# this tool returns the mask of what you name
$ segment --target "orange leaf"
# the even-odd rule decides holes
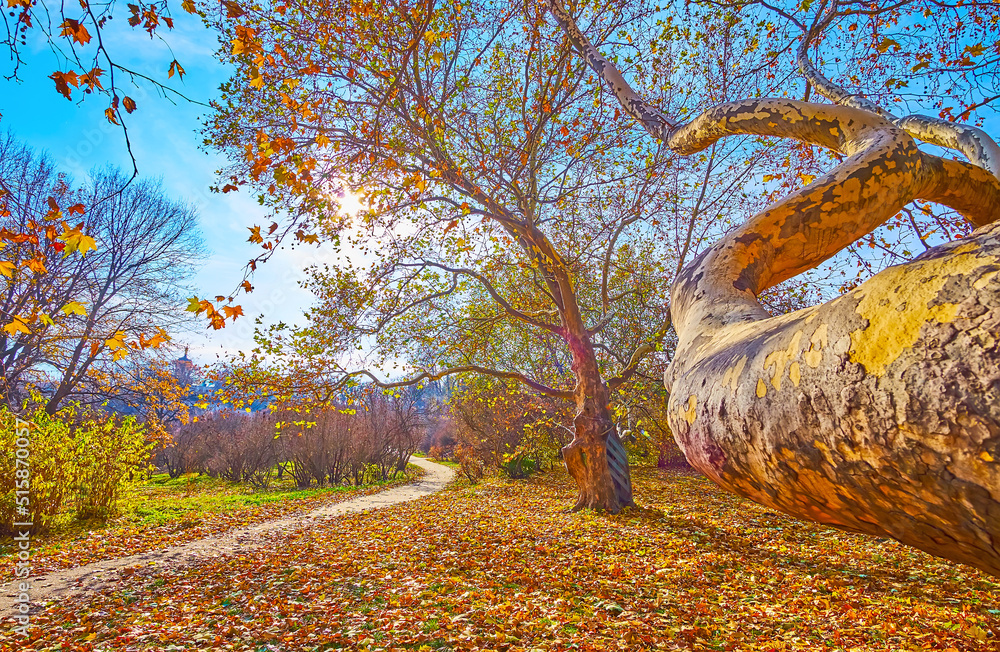
[[[170,65],[168,72],[168,78],[172,78],[175,73],[179,75],[180,78],[183,78],[185,71],[182,67],[177,60],[173,60]]]
[[[74,71],[60,72],[57,71],[48,77],[54,80],[58,92],[64,95],[67,99],[71,99],[71,91],[69,86],[79,87],[79,80],[77,75]]]
[[[73,19],[66,19],[60,26],[61,29],[60,36],[69,36],[78,43],[85,46],[91,40],[91,36],[84,25],[78,21]]]

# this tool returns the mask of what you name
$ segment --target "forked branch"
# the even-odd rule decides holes
[[[986,132],[979,128],[921,115],[897,117],[861,95],[848,93],[846,89],[830,80],[809,58],[808,50],[815,39],[837,14],[832,14],[811,29],[806,30],[797,50],[797,64],[805,79],[824,97],[840,105],[862,109],[876,114],[891,121],[913,137],[932,144],[962,152],[972,164],[987,170],[1000,180],[1000,148]]]
[[[385,382],[381,380],[367,370],[361,370],[347,374],[342,382],[358,376],[365,376],[375,385],[384,389],[412,386],[424,381],[435,381],[447,376],[462,373],[476,373],[491,376],[497,378],[517,381],[547,396],[569,400],[573,399],[574,393],[569,390],[559,390],[537,382],[518,372],[505,371],[488,368],[477,365],[464,365],[435,371],[429,371],[425,370],[410,378],[398,381]]]

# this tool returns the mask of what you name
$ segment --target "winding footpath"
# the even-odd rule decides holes
[[[382,508],[420,498],[440,491],[453,479],[454,471],[449,467],[421,458],[411,457],[410,462],[424,469],[427,473],[414,482],[381,492],[319,507],[305,514],[267,521],[256,525],[231,531],[221,536],[202,539],[170,547],[125,557],[101,561],[32,578],[31,600],[35,605],[56,599],[97,591],[123,577],[137,566],[180,565],[204,558],[230,554],[252,548],[278,544],[286,533],[317,520]],[[16,598],[16,581],[9,577],[0,587],[0,615],[10,614]]]

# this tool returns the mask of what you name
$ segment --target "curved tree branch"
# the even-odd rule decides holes
[[[498,378],[517,381],[547,396],[569,400],[574,399],[574,393],[570,390],[559,390],[535,381],[520,373],[492,369],[476,365],[465,365],[432,372],[426,370],[411,378],[405,380],[388,382],[382,381],[369,371],[363,370],[352,372],[347,374],[341,384],[354,377],[364,376],[370,379],[372,383],[379,387],[387,389],[414,385],[424,380],[435,381],[446,376],[462,373],[478,373]]]
[[[837,13],[830,13],[805,33],[797,51],[797,62],[804,77],[818,93],[840,105],[869,112],[894,122],[912,136],[928,143],[961,151],[973,164],[987,170],[1000,180],[1000,148],[987,133],[980,129],[925,116],[909,116],[901,118],[894,116],[866,98],[851,94],[825,76],[808,58],[808,49],[814,37],[836,17]],[[578,50],[596,74],[608,84],[627,112],[645,127],[650,134],[666,142],[670,148],[677,151],[674,136],[683,126],[640,98],[613,64],[608,61],[592,44],[558,0],[547,0],[549,10],[562,28],[571,44]]]
[[[874,113],[893,122],[912,136],[928,143],[960,151],[975,165],[984,168],[1000,180],[1000,146],[984,131],[976,127],[954,123],[942,119],[919,115],[897,117],[863,96],[851,94],[824,75],[809,58],[808,50],[816,36],[830,23],[837,14],[832,13],[814,27],[805,32],[796,54],[798,66],[805,79],[814,87],[819,94],[840,105],[853,107]]]
[[[645,357],[656,350],[655,344],[649,343],[644,343],[637,348],[633,353],[629,361],[622,371],[619,376],[614,377],[608,380],[607,384],[609,389],[613,390],[625,383],[636,373],[638,366]]]
[[[422,262],[410,264],[400,263],[400,266],[409,267],[431,267],[443,270],[455,275],[464,275],[476,279],[492,298],[510,315],[523,322],[559,335],[563,331],[559,326],[538,320],[515,308],[505,299],[500,295],[490,281],[474,270],[463,268],[457,268],[434,262]]]
[[[569,41],[599,77],[607,82],[627,113],[640,123],[651,135],[665,141],[670,132],[680,124],[641,98],[631,87],[614,65],[606,59],[579,28],[573,18],[564,8],[559,0],[546,0],[548,8],[565,33]]]

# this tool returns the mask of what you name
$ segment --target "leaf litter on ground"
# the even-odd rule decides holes
[[[892,542],[798,521],[728,494],[694,473],[641,468],[633,470],[637,500],[647,507],[615,515],[567,512],[575,493],[564,471],[554,471],[526,481],[487,480],[473,487],[459,482],[440,494],[390,508],[329,519],[291,533],[273,545],[175,568],[138,570],[103,595],[54,603],[33,617],[32,637],[14,643],[18,650],[163,650],[196,649],[263,650],[616,650],[903,651],[924,650],[994,652],[1000,648],[1000,583],[977,570],[947,562]]]

